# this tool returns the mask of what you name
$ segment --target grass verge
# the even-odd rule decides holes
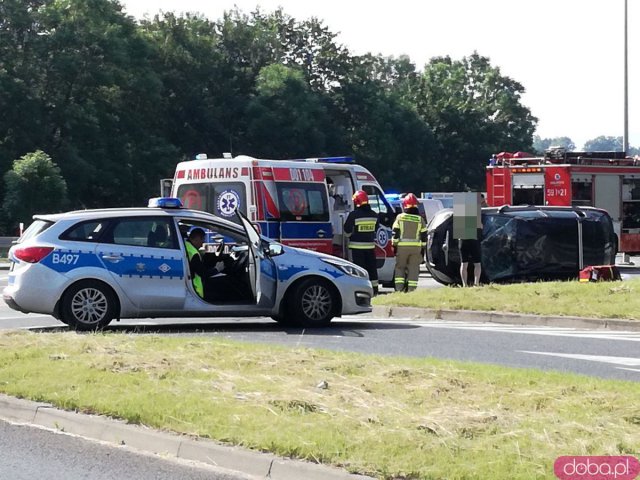
[[[581,283],[576,281],[527,283],[504,285],[492,284],[480,287],[468,288],[451,287],[434,289],[419,289],[410,293],[395,293],[376,297],[373,301],[374,305],[389,305],[417,307],[435,309],[455,309],[525,313],[547,315],[559,315],[601,318],[640,319],[640,279],[621,282],[603,282]]]
[[[0,391],[9,395],[53,403],[61,408],[113,416],[159,429],[206,437],[226,443],[332,465],[386,479],[553,478],[553,461],[560,455],[637,454],[640,449],[640,383],[599,380],[580,376],[429,359],[410,359],[249,344],[219,339],[99,334],[0,332]]]

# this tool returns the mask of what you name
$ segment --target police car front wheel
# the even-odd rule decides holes
[[[331,285],[326,280],[318,278],[313,278],[302,281],[297,286],[290,300],[287,322],[307,327],[320,327],[328,325],[335,314],[337,306],[337,295]]]
[[[62,302],[62,321],[77,330],[98,330],[103,328],[108,325],[115,316],[117,307],[116,306],[117,301],[115,295],[107,285],[101,282],[93,280],[86,280],[74,284],[65,292]]]

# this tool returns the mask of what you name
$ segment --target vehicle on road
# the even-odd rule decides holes
[[[336,316],[369,312],[371,308],[372,287],[365,270],[343,259],[281,244],[260,235],[246,217],[237,211],[237,223],[205,212],[183,209],[178,199],[155,199],[150,208],[125,208],[77,211],[47,215],[36,215],[33,222],[9,253],[11,266],[3,298],[10,307],[21,312],[49,314],[78,330],[98,330],[109,324],[113,319],[163,317],[269,316],[281,323],[308,327],[325,326]],[[202,299],[194,290],[186,248],[187,234],[196,226],[207,232],[202,261],[211,268],[211,276],[203,278],[204,294]]]
[[[439,211],[445,208],[444,204],[440,200],[436,199],[418,198],[418,209],[420,214],[424,219],[427,224]],[[404,194],[386,194],[385,196],[387,200],[394,209],[396,213],[402,213],[402,199],[404,198]]]
[[[396,215],[387,201],[379,184],[371,172],[348,157],[334,157],[285,160],[259,159],[243,155],[235,157],[209,158],[204,154],[199,154],[196,159],[177,163],[173,180],[162,182],[163,188],[171,187],[169,196],[180,198],[186,207],[211,213],[234,221],[236,208],[259,228],[260,233],[283,244],[325,253],[348,259],[347,239],[342,229],[347,216],[354,208],[352,196],[359,189],[367,193],[372,210],[378,215],[380,227],[376,233],[375,251],[379,278],[382,283],[393,284],[395,258],[391,244],[391,227]]]
[[[497,208],[482,208],[483,232],[481,246],[483,282],[506,282],[576,279],[580,270],[587,266],[615,264],[617,240],[611,217],[605,210],[587,207],[504,206]],[[445,209],[438,213],[428,226],[427,254],[427,267],[434,279],[444,284],[461,284],[458,240],[453,237],[453,209]]]

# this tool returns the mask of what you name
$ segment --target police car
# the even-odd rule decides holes
[[[237,223],[200,211],[183,209],[178,198],[151,199],[148,208],[124,208],[76,211],[59,214],[36,215],[33,222],[9,253],[12,264],[3,298],[11,308],[26,313],[50,314],[76,330],[99,330],[115,319],[159,317],[269,316],[281,323],[308,327],[326,326],[334,316],[371,312],[372,287],[366,271],[347,261],[331,256],[282,245],[259,235],[250,222],[238,211]],[[202,227],[207,236],[202,255],[204,263],[211,266],[211,275],[204,278],[204,298],[194,291],[185,244],[189,230]]]

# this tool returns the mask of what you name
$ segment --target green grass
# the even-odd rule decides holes
[[[54,403],[61,408],[108,415],[156,428],[211,438],[221,442],[337,466],[386,479],[553,478],[553,461],[560,455],[637,454],[640,449],[640,383],[602,380],[575,375],[426,359],[410,359],[249,344],[220,339],[102,334],[0,332],[0,391],[13,396]],[[325,381],[327,388],[317,386]]]
[[[577,281],[525,283],[506,285],[493,284],[480,287],[467,288],[451,287],[432,289],[419,289],[410,293],[396,293],[378,296],[373,301],[374,305],[385,305],[406,306],[436,309],[454,309],[525,313],[548,315],[561,315],[603,318],[640,319],[640,279],[621,282],[603,282],[581,283]]]

